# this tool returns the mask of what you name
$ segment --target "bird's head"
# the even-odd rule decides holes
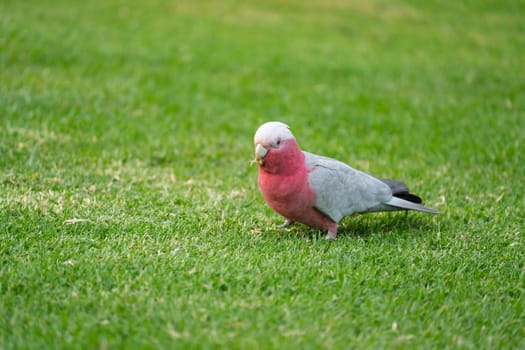
[[[297,145],[294,137],[289,128],[286,124],[279,122],[267,122],[259,127],[254,136],[255,152],[255,161],[260,167],[264,167],[269,170],[268,160],[272,159],[273,166],[281,166],[290,162],[292,158],[298,158],[298,153],[302,154]]]

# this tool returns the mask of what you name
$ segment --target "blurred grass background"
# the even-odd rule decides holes
[[[15,1],[0,2],[0,236],[1,348],[150,348],[155,347],[208,348],[519,348],[525,346],[523,292],[525,287],[523,165],[525,118],[525,5],[520,1],[292,1]],[[282,233],[274,228],[281,219],[267,208],[256,188],[256,168],[249,165],[253,152],[252,137],[259,124],[269,120],[288,122],[303,149],[340,159],[362,170],[402,180],[443,214],[436,218],[415,214],[383,214],[345,219],[338,241],[328,246],[317,232],[300,225]]]

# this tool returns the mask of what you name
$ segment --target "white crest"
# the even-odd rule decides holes
[[[294,137],[290,130],[289,126],[281,122],[271,121],[273,122],[268,122],[261,125],[256,132],[254,137],[254,141],[256,144],[261,143],[273,143],[278,140],[284,140],[293,139]]]

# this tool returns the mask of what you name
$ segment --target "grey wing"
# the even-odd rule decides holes
[[[303,152],[305,155],[306,165],[310,170],[308,178],[309,184],[316,194],[316,198],[315,207],[336,222],[338,222],[345,216],[360,212],[375,211],[386,207],[383,203],[388,202],[392,197],[392,191],[388,185],[373,176],[357,170],[337,160],[320,156],[307,152]]]

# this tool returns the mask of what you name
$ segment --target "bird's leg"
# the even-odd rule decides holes
[[[336,239],[337,235],[337,229],[338,227],[336,223],[332,223],[334,224],[332,225],[328,228],[328,232],[325,238],[327,241],[331,241]]]
[[[286,228],[293,224],[294,222],[294,221],[287,219],[286,220],[283,224],[276,226],[281,229]]]

